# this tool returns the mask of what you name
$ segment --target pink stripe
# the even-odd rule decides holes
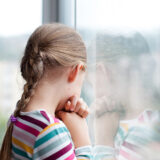
[[[124,157],[129,160],[141,160],[139,158],[134,156],[135,155],[130,155],[130,154],[121,149],[119,153],[119,156],[120,154],[123,158]]]
[[[40,111],[40,112],[50,123],[50,120],[48,116],[45,111]]]
[[[39,132],[39,131],[29,126],[18,121],[15,123],[16,126],[34,135],[34,136],[38,136]]]
[[[127,159],[131,158],[130,157],[129,154],[121,149],[119,153],[121,155]]]
[[[55,123],[59,123],[59,119],[58,119],[54,117],[53,118]]]
[[[147,111],[148,117],[151,121],[152,115],[153,112],[152,111]]]
[[[60,158],[62,156],[68,152],[72,149],[72,144],[71,143],[69,144],[60,150],[48,157],[43,160],[51,160]]]
[[[141,115],[138,120],[140,121],[138,122],[144,122],[144,117],[145,116]]]
[[[139,149],[141,148],[136,145],[129,143],[125,141],[123,141],[125,142],[121,145],[131,150],[136,152],[137,154],[138,150],[141,150]]]
[[[70,156],[65,159],[66,160],[73,160],[75,158],[75,154],[73,152]]]
[[[13,137],[17,138],[15,137],[22,139],[26,141],[31,145],[34,145],[35,141],[35,138],[33,136],[29,136],[24,133],[19,131],[15,128],[14,127],[13,133]],[[25,140],[24,138],[25,136]]]

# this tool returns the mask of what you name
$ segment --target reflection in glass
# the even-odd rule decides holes
[[[125,159],[132,160],[147,160],[160,159],[158,152],[160,145],[160,130],[159,126],[160,118],[159,104],[160,94],[160,49],[159,45],[160,39],[160,23],[154,20],[159,18],[158,17],[159,12],[157,6],[160,2],[156,0],[142,1],[113,0],[115,1],[107,0],[94,1],[89,0],[85,1],[86,6],[83,0],[77,2],[77,29],[81,34],[86,43],[88,54],[88,71],[87,80],[92,88],[90,87],[94,95],[90,104],[91,113],[89,119],[90,132],[94,149],[94,156],[96,160],[103,159],[117,158],[119,160]]]

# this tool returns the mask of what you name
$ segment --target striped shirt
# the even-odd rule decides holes
[[[12,134],[12,159],[15,160],[27,160],[31,159],[38,160],[77,160],[75,159],[82,160],[86,160],[91,159],[91,146],[87,146],[81,147],[75,149],[74,146],[70,133],[65,125],[62,121],[58,119],[53,117],[44,110],[35,110],[37,111],[25,112],[21,112],[20,116],[18,118],[17,116],[17,121],[15,122]]]
[[[156,129],[157,125],[160,121],[160,112],[158,111],[146,110],[141,114],[136,118],[136,119],[124,121],[120,121],[120,124],[118,132],[115,138],[115,148],[117,149],[117,153],[118,153],[116,157],[118,160],[148,160],[149,157],[146,157],[146,149],[147,151],[148,152],[152,152],[152,156],[151,160],[154,160],[153,155],[155,155],[156,154],[154,150],[155,145],[160,144],[160,130]],[[159,158],[157,159],[160,159],[160,155]]]
[[[101,159],[109,160],[113,160],[111,159],[118,160],[160,160],[160,153],[159,155],[160,147],[160,112],[158,111],[146,110],[135,119],[129,120],[120,121],[118,131],[115,138],[115,146],[114,148],[107,146],[95,146],[93,151],[95,160],[103,160]]]

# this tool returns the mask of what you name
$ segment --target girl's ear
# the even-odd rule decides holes
[[[72,68],[70,72],[69,71],[68,82],[72,83],[70,82],[73,82],[75,80],[78,74],[79,68],[80,70],[80,65],[75,66],[77,67]]]

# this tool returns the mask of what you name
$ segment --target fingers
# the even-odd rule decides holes
[[[63,120],[65,113],[64,111],[60,111],[56,113],[56,117],[57,117],[62,120]]]
[[[65,105],[65,110],[68,111],[74,111],[75,109],[76,103],[77,105],[78,97],[76,96],[72,96],[67,102]]]
[[[87,117],[89,113],[89,109],[87,108],[83,113],[82,117],[85,118]]]
[[[88,107],[84,109],[81,109],[79,114],[84,118],[86,118],[88,116],[89,112]]]
[[[65,105],[65,109],[66,111],[70,111],[71,107],[71,101],[70,103],[69,99]]]
[[[75,108],[74,112],[76,112],[77,113],[81,107],[81,105],[80,101],[78,101]]]
[[[84,102],[82,98],[78,98],[77,96],[73,96],[66,102],[65,107],[65,111],[71,112],[75,112],[76,113],[80,116],[84,118],[86,118],[88,116],[89,112],[87,104]]]
[[[77,96],[73,96],[73,98],[71,98],[71,111],[74,111],[76,105],[78,100],[78,97]]]
[[[85,118],[88,116],[89,112],[87,104],[82,100],[84,99],[79,99],[79,102],[78,100],[77,104],[75,108],[75,112],[82,117]]]

